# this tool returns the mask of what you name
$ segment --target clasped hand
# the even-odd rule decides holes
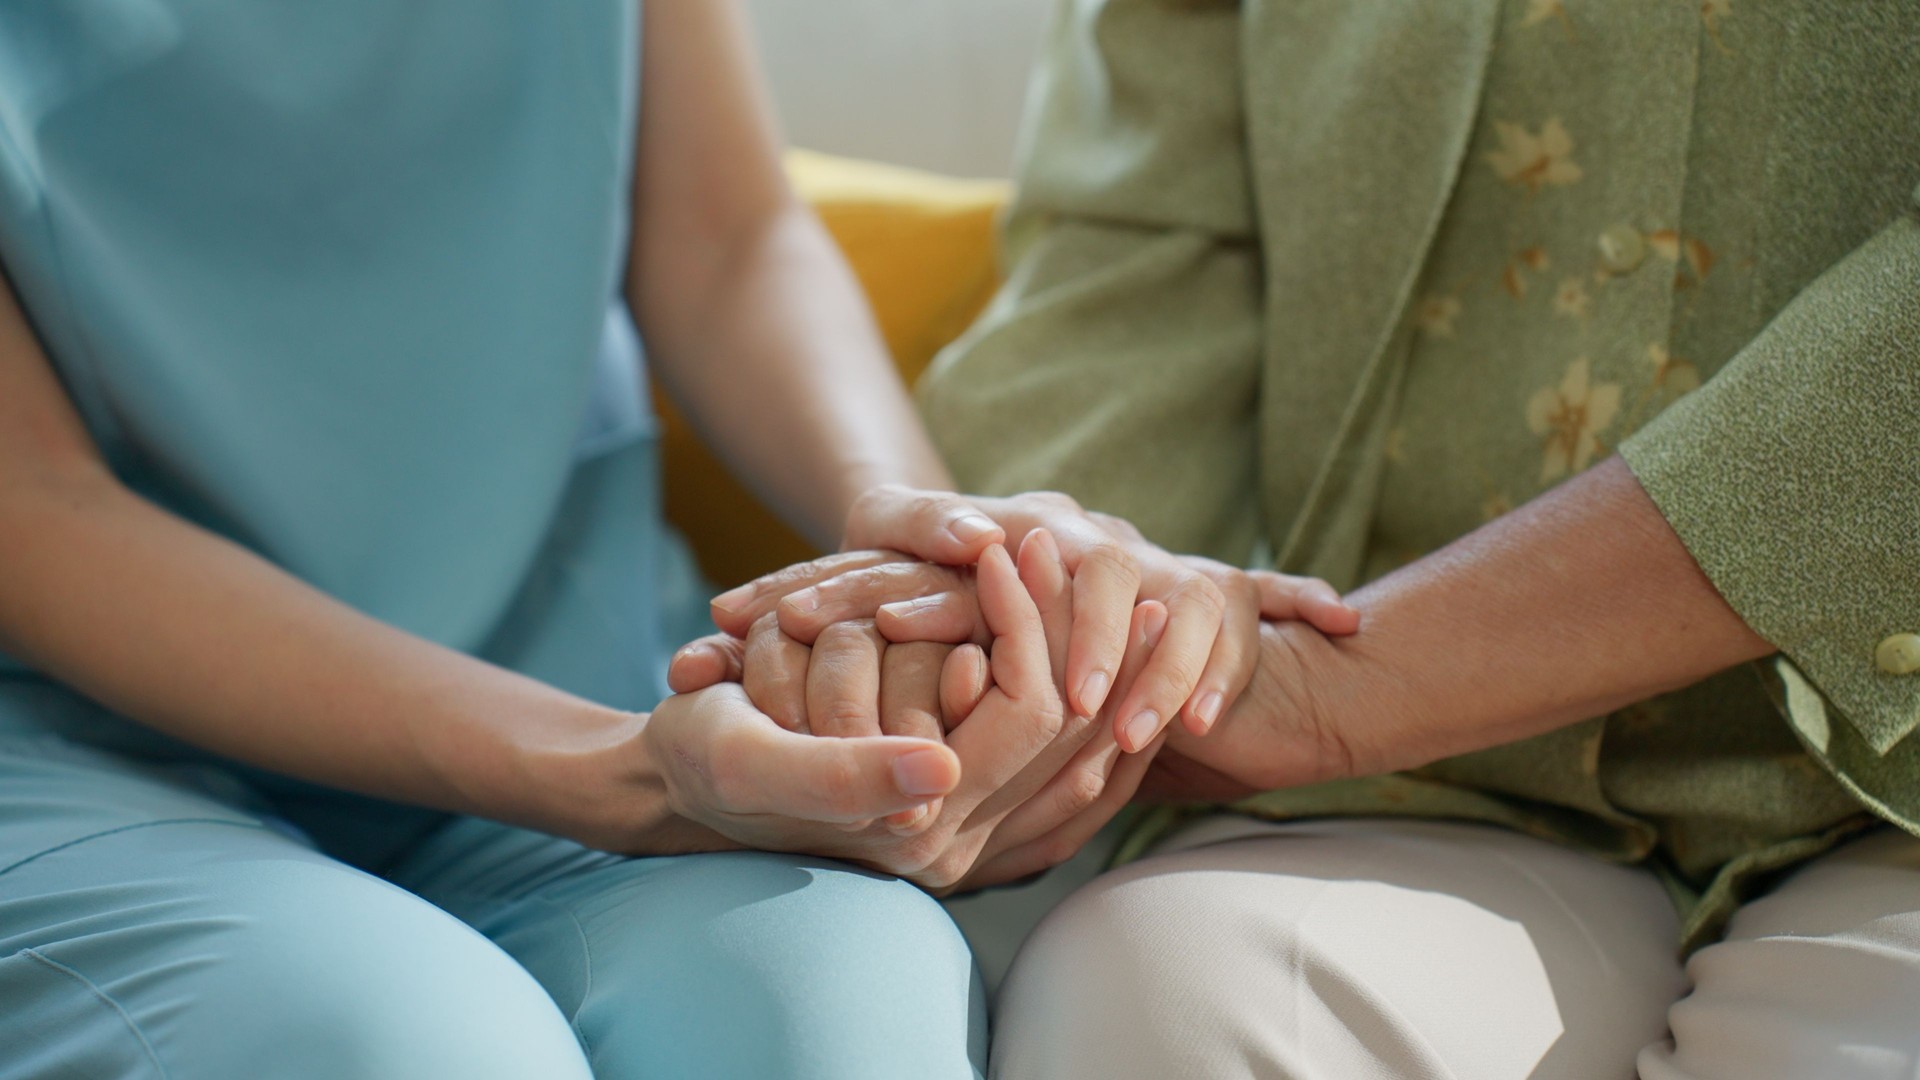
[[[939,893],[1025,877],[1069,857],[1131,800],[1176,715],[1189,737],[1204,735],[1244,691],[1258,663],[1261,619],[1303,619],[1327,634],[1351,633],[1358,619],[1324,583],[1168,555],[1120,521],[1088,514],[1058,495],[989,500],[882,488],[856,507],[848,540],[877,546],[790,568],[717,599],[714,617],[724,632],[677,653],[670,678],[679,695],[662,705],[646,728],[674,811],[746,846],[837,856],[910,878]]]

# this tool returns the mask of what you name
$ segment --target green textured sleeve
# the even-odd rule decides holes
[[[1017,201],[1007,224],[1008,281],[976,325],[937,359],[918,389],[929,426],[963,488],[990,494],[1039,489],[1065,490],[1089,507],[1130,519],[1158,544],[1244,563],[1255,549],[1258,523],[1256,414],[1261,365],[1260,262],[1243,140],[1239,5],[1228,0],[1068,0],[1058,10],[1030,109]]]
[[[1622,445],[1621,454],[1730,606],[1782,652],[1775,664],[1776,696],[1803,738],[1874,804],[1910,815],[1920,798],[1920,739],[1908,739],[1920,721],[1920,675],[1883,662],[1887,639],[1920,632],[1920,225],[1910,212],[1816,279],[1719,373]]]

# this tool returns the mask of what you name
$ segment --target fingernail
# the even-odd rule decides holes
[[[1137,751],[1145,747],[1157,734],[1160,724],[1160,719],[1154,710],[1148,709],[1138,713],[1125,724],[1124,731],[1131,750]]]
[[[1204,729],[1210,730],[1220,714],[1224,699],[1219,691],[1210,691],[1201,697],[1195,705],[1194,714]]]
[[[895,618],[904,619],[938,607],[944,602],[941,594],[933,594],[908,600],[889,603],[881,606],[878,610],[887,613]]]
[[[711,602],[712,606],[724,612],[731,614],[743,607],[753,596],[754,590],[752,585],[748,584],[734,588],[717,596]]]
[[[1107,695],[1110,685],[1109,675],[1102,670],[1095,670],[1084,679],[1081,685],[1079,697],[1085,715],[1091,716],[1098,713]]]
[[[1159,607],[1147,614],[1142,626],[1142,643],[1149,649],[1157,647],[1167,626],[1168,615],[1164,607]]]
[[[950,789],[951,768],[944,754],[934,748],[909,752],[894,759],[892,764],[896,785],[903,794],[914,796],[931,796],[943,794]]]
[[[988,518],[978,515],[966,515],[953,520],[948,526],[948,531],[963,544],[970,544],[998,532],[998,527]]]
[[[816,590],[808,589],[789,595],[784,602],[794,611],[801,614],[812,613],[820,607],[820,599]]]

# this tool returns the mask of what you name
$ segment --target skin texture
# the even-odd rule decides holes
[[[1266,618],[1304,618],[1329,635],[1351,634],[1360,620],[1323,581],[1245,572],[1210,560],[1172,555],[1146,542],[1129,523],[1084,510],[1065,496],[1045,492],[1000,499],[909,490],[891,485],[863,496],[848,524],[848,542],[887,543],[899,531],[936,534],[944,523],[977,510],[987,514],[1010,536],[1023,538],[1044,527],[1073,575],[1076,614],[1063,670],[1069,705],[1085,716],[1113,703],[1115,736],[1130,753],[1157,739],[1177,715],[1191,734],[1203,734],[1244,690],[1258,661],[1258,631],[1264,601],[1284,596]],[[893,641],[979,642],[983,634],[967,567],[924,562],[893,550],[851,551],[785,569],[715,598],[712,614],[723,635],[693,643],[676,656],[670,677],[675,690],[693,690],[723,679],[741,679],[741,645],[766,618],[776,619],[789,644],[757,651],[748,687],[796,684],[797,646],[811,645],[830,628],[850,620],[871,620],[881,636]],[[1146,670],[1121,682],[1113,677],[1134,597],[1160,600],[1171,613],[1167,638]],[[794,716],[802,699],[790,691],[752,698],[780,715]],[[778,656],[785,667],[778,675],[765,670]]]
[[[949,749],[930,744],[927,753],[951,756],[954,774],[943,779],[940,805],[902,822],[872,821],[873,798],[887,782],[875,775],[851,774],[795,791],[805,781],[747,769],[745,763],[769,757],[753,751],[760,742],[790,745],[795,756],[877,740],[871,735],[798,734],[770,722],[730,682],[675,697],[655,712],[649,736],[681,744],[707,742],[713,752],[659,753],[669,804],[701,824],[748,846],[800,848],[855,861],[908,878],[937,893],[978,887],[1029,874],[1071,854],[1130,800],[1153,754],[1122,755],[1101,717],[1075,717],[1058,689],[1072,617],[1071,584],[1056,548],[1042,532],[1022,546],[1018,569],[1002,547],[990,547],[980,563],[978,601],[989,630],[990,686],[973,702],[960,701],[963,712],[948,735]],[[884,686],[881,650],[920,648],[867,641],[846,647],[844,671],[821,670],[823,686],[808,686],[823,711],[864,726],[885,692],[929,707],[941,694],[938,668],[895,670],[908,682]],[[1136,607],[1124,671],[1144,668],[1168,621],[1163,606],[1149,600]],[[821,822],[803,830],[767,809],[810,798]],[[862,638],[866,631],[855,624],[846,639]]]
[[[1527,738],[1699,681],[1718,671],[1775,652],[1721,598],[1622,461],[1615,457],[1450,545],[1349,595],[1367,630],[1348,639],[1330,639],[1296,623],[1263,627],[1262,667],[1252,689],[1205,741],[1174,736],[1146,790],[1163,798],[1228,798],[1260,790],[1416,767],[1442,758]]]

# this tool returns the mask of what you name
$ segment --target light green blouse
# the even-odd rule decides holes
[[[963,485],[990,492],[1052,487],[1130,519],[1167,546],[1357,584],[1431,551],[1618,449],[1735,610],[1783,650],[1779,657],[1548,735],[1397,775],[1267,793],[1237,805],[1261,815],[1416,814],[1497,822],[1661,871],[1687,916],[1687,944],[1711,939],[1738,901],[1776,872],[1881,819],[1915,829],[1920,800],[1920,675],[1901,672],[1902,635],[1920,632],[1920,230],[1913,201],[1920,165],[1920,1],[1422,0],[1379,6],[1332,0],[1079,0],[1056,17],[1008,236],[1011,279],[980,324],[938,360],[922,388],[927,414]],[[1127,849],[1137,853],[1193,807],[1152,814]]]

